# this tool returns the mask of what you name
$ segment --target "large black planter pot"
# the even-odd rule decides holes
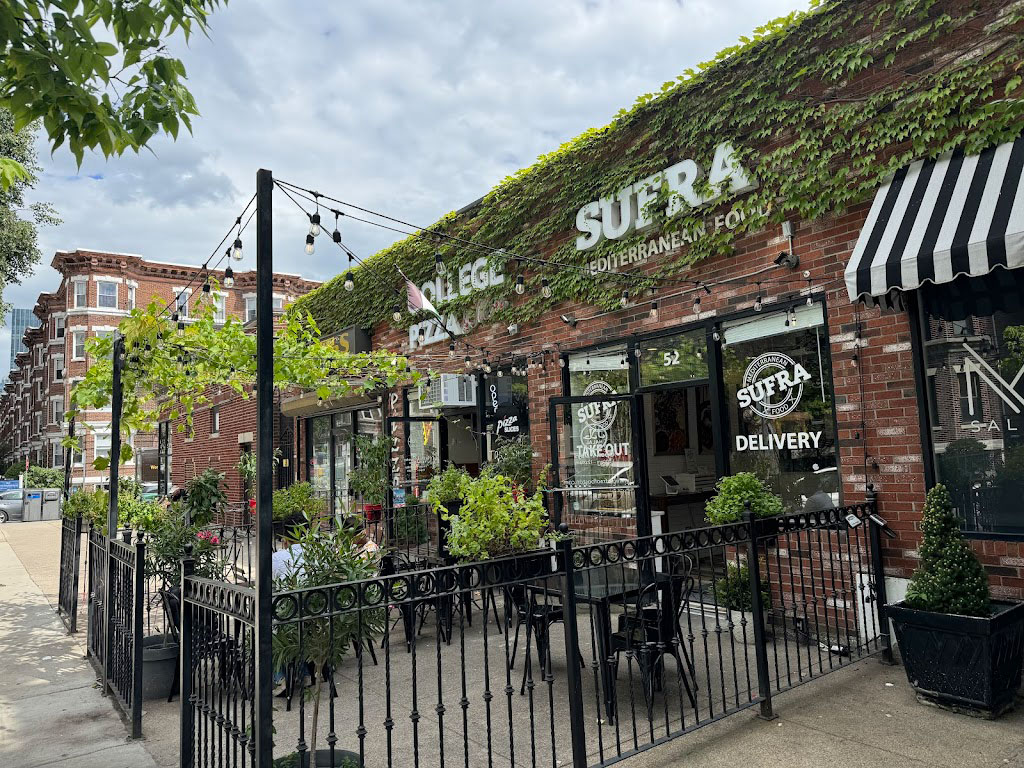
[[[1024,652],[1024,603],[993,603],[995,613],[989,617],[974,617],[936,613],[912,609],[901,602],[887,606],[888,616],[892,619],[908,679],[921,700],[951,709],[994,718],[1011,708],[1021,681]]]
[[[169,696],[175,679],[175,672],[177,667],[179,646],[176,642],[169,640],[165,641],[165,636],[161,634],[144,637],[143,641],[142,696],[143,700],[160,699],[166,700]]]

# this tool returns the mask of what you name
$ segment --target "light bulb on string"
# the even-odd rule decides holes
[[[559,357],[559,367],[561,368],[565,368],[566,366],[566,361],[564,357]]]
[[[649,313],[649,317],[653,320],[658,320],[659,316],[659,306],[657,301],[652,301],[650,307]]]
[[[332,234],[332,238],[333,242],[340,244],[341,242],[341,235],[339,226],[338,221],[340,215],[340,211],[334,210],[335,218],[335,226],[334,230]]]
[[[524,278],[522,274],[517,276],[515,286],[515,292],[519,295],[523,295],[525,291],[525,287]]]
[[[309,235],[315,237],[319,235],[321,230],[319,212],[317,211],[309,216],[310,225],[309,230]]]
[[[313,234],[307,234],[305,241],[305,250],[306,254],[311,255],[314,253],[315,247],[315,242]]]
[[[352,292],[355,286],[353,276],[351,272],[346,272],[343,284],[343,288],[348,292]]]
[[[629,291],[623,291],[620,300],[620,307],[624,308],[628,305],[629,301]]]
[[[236,261],[241,261],[243,257],[243,246],[242,241],[240,237],[236,237],[234,241],[232,250],[231,254],[232,258]]]
[[[234,274],[232,268],[229,266],[225,268],[224,274],[224,278],[223,283],[225,287],[229,288],[233,287],[234,283]]]
[[[464,359],[465,367],[469,370],[472,366],[470,357],[467,354]]]
[[[208,279],[202,284],[202,292],[208,294],[211,292],[211,286]]]
[[[447,271],[446,265],[445,265],[442,254],[439,251],[434,253],[435,266],[436,273],[440,275],[445,275]]]
[[[503,373],[502,369],[499,368],[497,372],[497,377],[501,378],[502,376],[503,378]],[[515,368],[512,369],[513,375],[515,374]]]
[[[762,296],[759,294],[756,298],[753,307],[754,311],[758,312],[762,311],[763,305]]]
[[[402,312],[400,308],[396,307],[393,312],[392,316],[394,321],[397,323],[401,321],[402,317]]]
[[[419,344],[423,344],[425,340],[425,329],[421,326],[418,330],[417,335],[417,339]]]
[[[548,278],[542,278],[542,294],[545,299],[550,299],[552,296],[552,291],[549,282]]]
[[[456,347],[453,341],[449,345],[448,350],[449,358],[454,358],[456,353]]]

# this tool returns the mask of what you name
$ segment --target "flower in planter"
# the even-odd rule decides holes
[[[219,538],[211,531],[199,531],[197,534],[197,539],[207,542],[214,546],[218,545],[220,542]]]

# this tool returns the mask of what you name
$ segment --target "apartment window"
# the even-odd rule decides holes
[[[35,433],[37,434],[42,431],[42,414],[36,413],[34,417]]]
[[[273,296],[272,301],[272,308],[275,313],[283,311],[284,305],[284,297],[278,296]]]
[[[76,308],[82,308],[87,307],[87,290],[88,282],[84,281],[77,281],[73,283],[74,289],[74,295],[73,306]]]
[[[97,430],[94,434],[94,460],[98,458],[109,458],[111,449],[111,434],[109,431],[103,432]]]
[[[64,400],[62,396],[51,400],[50,417],[50,424],[59,424],[63,421],[64,411]]]
[[[189,316],[188,311],[189,307],[188,304],[190,296],[190,291],[186,290],[182,290],[177,293],[176,300],[176,309],[180,318],[186,318]]]
[[[52,380],[55,382],[63,381],[64,377],[64,354],[52,356],[53,366],[53,373]]]
[[[135,286],[127,286],[127,308],[132,311],[136,305],[136,290]]]
[[[213,406],[210,410],[210,436],[215,436],[219,434],[220,428],[219,406]]]
[[[65,332],[65,325],[66,321],[65,316],[62,315],[53,317],[53,339],[60,339],[64,338]]]
[[[41,345],[37,345],[34,349],[36,358],[35,363],[36,366],[42,366],[44,363],[44,354],[43,349]]]
[[[64,464],[64,454],[63,447],[60,443],[56,442],[51,444],[51,467],[56,468],[62,468]]]
[[[117,283],[108,281],[98,281],[98,306],[102,308],[118,309],[118,296]]]
[[[256,319],[256,300],[255,296],[245,297],[245,321],[249,322]]]
[[[222,294],[214,294],[213,299],[215,311],[215,321],[222,323],[226,321],[226,297]]]
[[[77,360],[85,360],[85,349],[86,331],[76,331],[72,333],[73,343],[73,352],[72,359]]]

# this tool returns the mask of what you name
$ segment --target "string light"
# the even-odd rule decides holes
[[[519,295],[523,295],[525,291],[525,287],[524,278],[522,274],[517,276],[515,286],[515,292]]]
[[[620,307],[624,308],[628,306],[629,300],[629,294],[628,290],[623,290],[620,300]]]
[[[435,264],[435,269],[438,275],[445,275],[447,271],[446,265],[444,263],[442,255],[440,252],[435,252],[434,256]]]
[[[309,216],[310,225],[309,230],[309,236],[315,237],[319,235],[321,230],[320,223],[321,219],[318,210]]]
[[[464,359],[465,367],[469,370],[472,366],[471,359],[469,355],[466,355]]]
[[[307,234],[305,241],[305,250],[306,254],[311,255],[314,253],[315,247],[315,242],[313,234]]]
[[[450,342],[448,348],[448,352],[449,358],[454,358],[456,354],[456,347],[454,342]]]
[[[208,294],[209,294],[211,290],[211,286],[208,279],[202,284],[202,292]]]
[[[392,315],[393,319],[395,323],[401,322],[402,318],[402,313],[401,309],[396,307]]]
[[[566,359],[563,357],[559,357],[559,367],[561,368],[565,368],[566,366]]]
[[[418,342],[422,345],[425,341],[425,329],[421,326],[418,330],[417,336]]]
[[[343,288],[348,292],[352,292],[355,286],[353,276],[350,271],[346,272],[343,284]]]
[[[701,298],[699,295],[695,297],[693,304],[693,310],[694,314],[700,314],[701,310]]]
[[[758,289],[758,293],[753,306],[754,311],[758,312],[762,311],[763,305],[763,299],[761,293],[761,284],[759,281],[757,284]]]
[[[542,278],[542,294],[545,299],[550,299],[552,296],[552,291],[549,282],[548,278]]]
[[[233,287],[234,283],[234,274],[232,269],[229,265],[225,269],[223,283],[225,287],[229,288]]]
[[[649,317],[653,320],[659,320],[659,307],[657,301],[652,301],[650,307],[649,313]]]
[[[232,250],[231,254],[233,259],[237,261],[241,261],[243,257],[243,246],[242,241],[240,237],[236,237],[234,241]]]
[[[333,242],[340,244],[341,242],[341,235],[338,220],[340,215],[340,211],[334,211],[335,217],[335,226],[334,230],[332,234],[332,238]]]

